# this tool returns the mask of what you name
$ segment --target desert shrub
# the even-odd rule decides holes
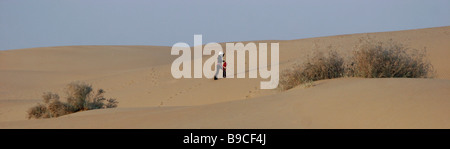
[[[67,97],[67,102],[61,102],[59,99],[59,95],[49,92],[47,92],[42,96],[44,104],[38,104],[37,106],[33,107],[28,110],[28,118],[48,118],[57,117],[75,112],[95,109],[108,108],[113,108],[117,107],[118,102],[114,98],[106,99],[104,96],[105,91],[102,89],[100,89],[95,92],[93,92],[92,86],[88,84],[80,82],[73,82],[68,85],[66,89]]]
[[[300,65],[296,65],[291,69],[283,71],[280,76],[279,89],[286,90],[302,84],[309,84],[313,81],[343,77],[384,78],[426,78],[433,77],[435,73],[431,64],[426,58],[426,51],[422,50],[410,49],[400,43],[389,40],[384,42],[376,41],[369,39],[361,39],[359,45],[357,45],[351,57],[345,59],[339,55],[336,51],[329,50],[328,54],[316,53],[312,58],[308,58],[307,61]]]
[[[71,113],[73,112],[68,111],[68,105],[58,100],[51,102],[47,105],[47,109],[49,114],[49,116],[44,118],[53,117],[57,117]]]
[[[119,102],[115,99],[111,98],[106,100],[107,102],[104,106],[104,108],[116,108],[118,103]]]
[[[67,99],[68,104],[70,105],[71,111],[75,112],[84,110],[88,110],[88,98],[92,91],[93,90],[91,85],[85,83],[79,82],[73,82],[69,84],[68,84],[66,89]]]
[[[330,50],[327,55],[326,55],[321,52],[316,53],[315,55],[304,64],[304,67],[301,74],[305,79],[306,80],[317,81],[315,80],[329,79],[341,77],[344,72],[345,68],[344,67],[344,59],[335,51]]]
[[[410,49],[400,43],[390,40],[383,42],[370,40],[370,39],[361,40],[360,45],[356,46],[356,50],[354,51],[352,59],[351,58],[352,65],[349,66],[349,70],[351,74],[356,77],[373,78],[427,78],[432,76],[433,72],[433,68],[431,64],[425,59],[426,55],[426,51],[422,50]]]
[[[297,65],[292,68],[293,69],[288,69],[281,72],[280,77],[278,88],[279,88],[282,90],[287,90],[299,85],[308,80],[302,80],[301,73],[299,70],[299,66]]]
[[[48,115],[48,111],[46,106],[41,104],[39,104],[33,107],[28,110],[28,117],[29,119],[34,118],[38,119],[41,118],[46,118],[50,117]]]
[[[344,60],[336,51],[331,50],[326,54],[319,52],[315,53],[312,58],[308,58],[307,61],[300,65],[294,65],[293,69],[282,71],[279,86],[282,90],[286,90],[294,87],[301,84],[305,83],[310,84],[309,87],[312,86],[312,82],[319,80],[336,78],[340,77],[345,73]]]

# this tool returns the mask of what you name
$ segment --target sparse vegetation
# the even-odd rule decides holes
[[[368,39],[366,40],[362,40],[360,45],[356,46],[358,50],[354,51],[353,56],[351,59],[352,65],[349,66],[349,69],[352,75],[356,77],[373,78],[427,78],[433,76],[433,69],[431,64],[425,59],[426,55],[426,51],[424,50],[408,49],[407,47],[400,43],[395,42],[391,40],[385,42],[373,41]]]
[[[114,98],[107,99],[103,96],[105,92],[102,88],[94,92],[92,86],[88,84],[79,82],[73,82],[68,85],[66,90],[67,96],[67,102],[61,102],[58,94],[47,92],[42,96],[44,104],[39,103],[39,104],[29,109],[28,114],[28,118],[37,118],[35,119],[44,118],[49,118],[58,117],[64,115],[81,111],[96,109],[109,108],[113,108],[117,107],[118,102]]]
[[[336,51],[330,50],[326,56],[321,52],[315,53],[313,57],[308,59],[303,64],[294,66],[293,69],[283,71],[281,75],[279,89],[286,90],[302,84],[309,84],[313,81],[343,77],[383,78],[428,78],[433,77],[434,71],[430,62],[426,60],[426,51],[424,50],[409,49],[404,45],[391,40],[383,42],[378,41],[374,41],[370,39],[362,39],[360,44],[356,46],[352,56],[345,59],[339,55]]]
[[[306,87],[312,87],[313,81],[336,78],[341,77],[345,73],[344,60],[339,54],[335,51],[330,50],[327,55],[321,52],[316,53],[312,58],[308,58],[306,62],[301,65],[297,65],[292,68],[294,69],[283,71],[281,75],[279,87],[283,90],[286,90],[292,88],[301,84],[310,84]]]

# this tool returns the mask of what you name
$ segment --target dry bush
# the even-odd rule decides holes
[[[427,78],[432,77],[434,72],[431,64],[425,59],[426,55],[426,51],[424,50],[409,49],[401,43],[395,42],[393,40],[389,40],[384,42],[376,41],[369,39],[362,39],[360,44],[356,48],[351,59],[352,65],[349,66],[349,73],[356,77],[373,78]]]
[[[91,85],[85,83],[79,82],[73,82],[69,84],[68,83],[66,90],[67,97],[67,101],[70,106],[70,110],[73,112],[88,110],[88,98],[92,91],[93,90]]]
[[[116,99],[111,98],[106,100],[107,102],[104,106],[104,108],[116,108],[118,105],[117,106],[118,102]]]
[[[319,52],[313,56],[313,58],[308,60],[304,65],[301,75],[306,78],[304,79],[307,80],[315,81],[318,80],[329,79],[341,77],[344,73],[345,68],[344,65],[344,59],[335,51],[330,50],[327,55],[326,55],[321,52]]]
[[[118,102],[114,98],[107,99],[103,96],[105,92],[102,88],[96,91],[98,92],[93,92],[92,86],[88,84],[79,82],[73,82],[68,85],[66,89],[67,97],[67,103],[59,101],[60,95],[49,92],[43,94],[43,99],[44,104],[38,104],[37,106],[33,107],[28,110],[28,118],[37,118],[35,119],[44,118],[48,118],[57,117],[75,112],[95,109],[108,108],[113,108],[117,107]]]
[[[68,105],[59,101],[59,96],[60,95],[49,92],[45,92],[42,97],[44,104],[39,104],[36,106],[29,109],[28,114],[28,118],[45,118],[58,117],[62,115],[68,114],[67,109]]]
[[[428,78],[433,77],[435,73],[431,64],[426,58],[426,51],[424,50],[409,49],[405,46],[399,43],[389,40],[384,42],[376,41],[369,39],[361,39],[359,44],[351,57],[345,60],[336,51],[330,50],[327,55],[319,52],[315,54],[312,58],[308,58],[306,62],[300,65],[295,65],[291,70],[286,70],[281,73],[279,87],[282,90],[290,89],[301,84],[309,84],[313,81],[343,77],[347,76],[352,77],[377,78]]]
[[[331,50],[326,54],[319,52],[315,53],[312,58],[308,58],[306,62],[301,65],[297,65],[293,67],[293,69],[283,71],[281,75],[279,86],[280,89],[285,90],[289,89],[304,83],[311,84],[309,87],[312,86],[312,82],[319,80],[336,78],[341,77],[345,73],[344,60],[336,51]]]
[[[282,90],[287,90],[299,85],[308,80],[302,80],[301,73],[299,70],[300,69],[299,65],[296,65],[295,67],[291,69],[285,70],[282,72],[281,73],[278,88]]]
[[[46,118],[50,117],[48,115],[48,111],[46,106],[41,104],[39,104],[29,109],[27,113],[28,113],[28,117],[29,119],[34,118],[38,119],[41,118]]]

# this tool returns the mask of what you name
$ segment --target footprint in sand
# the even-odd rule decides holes
[[[254,87],[254,89],[249,91],[248,93],[249,94],[244,97],[247,99],[253,97],[255,95],[256,95],[260,92],[257,87]]]
[[[159,85],[159,72],[153,68],[152,67],[151,72],[145,79],[151,78],[150,79],[150,83],[151,81],[152,85],[156,86]]]
[[[160,83],[159,79],[159,75],[158,71],[157,71],[153,68],[151,68],[150,72],[151,70],[151,72],[144,76],[143,80],[145,80],[145,82],[150,82],[151,86],[155,87],[159,85]],[[147,93],[150,94],[153,89],[154,88],[150,88]]]
[[[170,101],[176,97],[186,92],[188,92],[193,89],[198,87],[202,84],[200,83],[199,83],[195,85],[186,89],[184,89],[175,93],[173,96],[169,96],[165,101]]]

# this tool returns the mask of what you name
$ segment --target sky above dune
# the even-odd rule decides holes
[[[450,26],[450,0],[444,0],[333,0],[308,1],[296,0],[229,0],[225,1],[215,0],[197,0],[191,1],[179,0],[49,0],[0,0],[0,50],[55,46],[84,45],[152,45],[171,46],[178,42],[185,42],[193,46],[193,34],[203,34],[203,44],[210,42],[223,42],[257,40],[286,40],[354,33],[376,32],[402,30],[444,26]]]

